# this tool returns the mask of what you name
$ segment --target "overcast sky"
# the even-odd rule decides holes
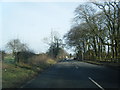
[[[20,39],[23,43],[27,43],[31,49],[32,49],[36,52],[46,52],[47,48],[48,50],[48,45],[44,43],[43,38],[51,36],[50,35],[51,29],[53,29],[53,31],[58,31],[61,37],[61,39],[63,35],[69,31],[72,24],[72,18],[74,18],[74,11],[77,6],[81,3],[84,3],[82,2],[1,2],[0,5],[0,39],[1,37],[0,44],[0,48],[6,49],[5,48],[5,46],[7,42],[13,39],[17,39],[16,38]]]

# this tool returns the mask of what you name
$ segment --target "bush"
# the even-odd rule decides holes
[[[41,54],[34,56],[31,58],[30,57],[30,61],[29,59],[31,65],[38,66],[39,67],[48,65],[53,64],[57,63],[56,62],[56,61],[52,59],[45,54]]]
[[[14,61],[19,62],[28,63],[29,61],[28,62],[29,58],[30,58],[34,56],[35,54],[31,52],[27,51],[22,51],[24,52],[17,52],[16,56],[15,57],[16,60]]]

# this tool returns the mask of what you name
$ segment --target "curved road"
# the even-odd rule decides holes
[[[64,60],[56,64],[50,68],[43,72],[35,78],[28,82],[23,86],[20,88],[98,88],[104,90],[106,89],[104,88],[120,88],[119,75],[119,71],[115,70],[102,66],[95,65],[82,62],[78,61],[70,60]]]

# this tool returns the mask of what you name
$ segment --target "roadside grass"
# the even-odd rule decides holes
[[[5,88],[16,88],[20,86],[23,82],[25,82],[30,79],[38,73],[30,69],[28,69],[17,67],[13,64],[9,64],[3,63],[3,64],[2,67],[3,65],[2,74],[2,87]]]
[[[82,62],[85,62],[93,64],[102,65],[101,63],[93,61],[89,61],[85,60]]]
[[[120,63],[115,63],[110,61],[112,60],[109,60],[105,61],[107,60],[96,61],[92,61],[84,60],[83,62],[89,63],[93,64],[106,66],[109,67],[115,68],[119,70],[120,68]]]
[[[56,61],[49,58],[48,57],[45,61],[41,61],[41,58],[37,56],[35,57],[37,58],[32,58],[32,64],[29,63],[27,64],[21,62],[17,64],[15,64],[13,63],[14,59],[13,58],[8,56],[9,57],[5,57],[5,59],[2,63],[2,88],[18,88],[25,83],[35,77],[41,72],[52,65],[56,63]],[[37,63],[36,61],[35,59],[37,59]],[[36,64],[33,64],[34,63]]]

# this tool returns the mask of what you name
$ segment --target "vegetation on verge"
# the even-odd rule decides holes
[[[45,54],[36,54],[29,56],[26,58],[26,54],[27,52],[27,56],[28,55],[27,51],[26,53],[22,52],[17,56],[19,58],[19,62],[15,63],[14,60],[15,58],[11,55],[13,54],[5,54],[4,59],[4,61],[2,61],[2,88],[18,88],[29,80],[30,80],[40,73],[40,72],[44,70],[50,66],[56,63],[56,61],[52,59]]]
[[[13,51],[10,53],[6,53],[5,51],[1,51],[0,56],[1,56],[2,64],[2,87],[5,88],[17,88],[21,86],[21,85],[25,83],[29,80],[33,78],[39,73],[49,67],[54,64],[61,59],[65,58],[66,55],[68,55],[66,51],[61,47],[60,39],[54,36],[53,40],[50,44],[49,50],[45,53],[36,54],[28,48],[27,44],[22,43],[19,39],[15,39],[8,42],[6,46],[9,51]]]

